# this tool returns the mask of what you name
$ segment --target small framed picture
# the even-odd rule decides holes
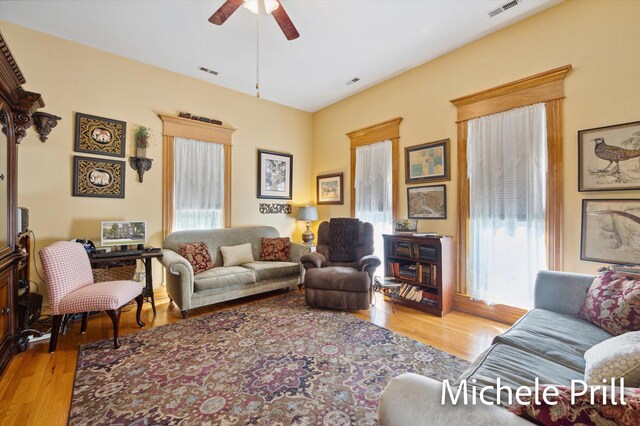
[[[428,186],[411,187],[407,188],[407,194],[408,216],[411,219],[446,219],[446,185],[434,185]]]
[[[258,188],[257,194],[257,198],[264,199],[283,199],[292,200],[293,159],[293,155],[284,153],[262,150],[258,150],[258,180],[257,184]]]
[[[450,180],[450,139],[446,139],[438,141],[405,148],[405,182],[408,184],[444,181]]]
[[[581,260],[618,264],[637,264],[640,260],[640,199],[583,199],[582,209]]]
[[[640,121],[635,122],[578,131],[579,185],[578,191],[640,190]]]
[[[125,156],[126,123],[122,121],[79,113],[76,113],[75,143],[74,150],[77,152],[83,152],[108,156],[123,157]]]
[[[317,176],[317,205],[340,205],[344,204],[343,197],[343,173],[336,173]]]
[[[108,160],[98,158],[74,156],[73,183],[73,196],[108,198],[124,198],[125,194],[125,161]]]

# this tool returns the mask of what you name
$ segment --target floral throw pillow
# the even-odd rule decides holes
[[[616,272],[608,268],[602,268],[590,287],[585,301],[578,315],[579,317],[596,325],[615,336],[631,331],[640,331],[640,281],[622,273]]]
[[[594,404],[591,404],[591,391],[587,391],[583,396],[575,396],[574,405],[571,404],[571,388],[563,386],[554,386],[559,392],[559,396],[548,396],[549,403],[554,401],[556,405],[546,404],[542,396],[545,386],[541,386],[538,392],[538,400],[542,402],[536,406],[534,396],[520,399],[526,399],[527,405],[514,404],[509,407],[509,411],[527,420],[539,425],[559,426],[584,425],[600,426],[605,425],[615,425],[630,426],[640,424],[640,389],[634,388],[624,388],[624,400],[627,405],[621,405],[619,386],[616,390],[616,401],[617,405],[613,405],[611,399],[611,388],[607,387],[606,398],[601,390],[594,391]]]
[[[178,251],[178,253],[188,261],[192,265],[193,269],[194,275],[207,270],[213,269],[214,265],[206,243],[204,242],[197,242],[193,243],[180,244]]]
[[[262,243],[260,256],[260,260],[265,261],[289,261],[291,242],[289,237],[284,237],[282,238],[262,238]]]

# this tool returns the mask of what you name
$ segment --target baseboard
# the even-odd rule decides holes
[[[468,295],[457,293],[454,296],[454,310],[460,311],[508,324],[513,324],[527,312],[527,310],[510,306],[502,305],[489,305],[481,301],[473,300],[472,301]]]

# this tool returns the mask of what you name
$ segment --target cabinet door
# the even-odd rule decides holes
[[[11,316],[12,314],[10,304],[10,297],[9,290],[10,292],[9,279],[9,274],[6,272],[0,275],[0,347],[6,339],[11,337]]]

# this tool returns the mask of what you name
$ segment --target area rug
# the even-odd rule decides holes
[[[110,424],[133,425],[254,425],[358,425],[377,424],[377,404],[382,391],[390,379],[404,372],[414,372],[439,380],[456,378],[469,366],[468,362],[343,312],[312,309],[305,305],[303,296],[294,292],[245,306],[134,333],[121,337],[122,346],[115,351],[109,339],[85,345],[80,348],[69,420],[70,425],[99,425]]]

